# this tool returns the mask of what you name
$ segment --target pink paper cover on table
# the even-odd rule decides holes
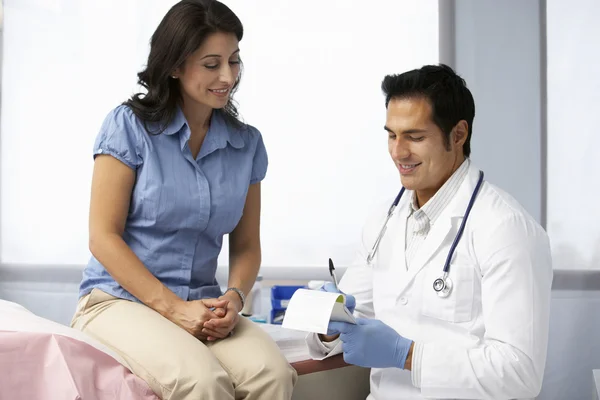
[[[0,400],[8,399],[13,400],[110,400],[159,400],[144,381],[133,374],[124,360],[104,345],[82,332],[36,315],[19,304],[0,299]]]
[[[134,399],[157,400],[158,398],[144,381],[137,377],[113,358],[88,344],[72,338],[50,333],[0,331],[0,399],[24,399],[73,400],[84,399],[107,400],[125,400]]]

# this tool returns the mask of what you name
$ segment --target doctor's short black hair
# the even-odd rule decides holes
[[[444,133],[447,146],[449,146],[449,137],[452,130],[460,120],[465,120],[468,125],[468,135],[463,147],[464,157],[469,157],[471,152],[470,143],[473,122],[475,114],[475,106],[473,97],[464,80],[447,65],[441,64],[439,65],[428,65],[398,75],[388,75],[382,80],[381,88],[386,98],[385,103],[386,109],[392,98],[405,98],[420,97],[428,100],[432,108],[432,120]]]

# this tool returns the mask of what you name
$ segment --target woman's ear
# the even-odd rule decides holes
[[[170,75],[171,78],[174,79],[178,79],[181,74],[181,69],[180,67],[176,67],[178,68],[174,69]]]

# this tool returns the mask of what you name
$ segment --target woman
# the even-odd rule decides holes
[[[146,69],[138,74],[140,84],[146,88],[147,94],[137,94],[108,114],[94,146],[95,161],[90,208],[90,249],[93,256],[84,271],[78,307],[71,325],[93,336],[119,353],[131,364],[134,373],[146,381],[162,399],[290,399],[297,376],[268,335],[258,326],[238,315],[258,273],[261,257],[259,234],[260,212],[260,183],[267,170],[267,155],[259,130],[238,121],[232,97],[239,83],[240,59],[238,44],[243,35],[242,23],[229,8],[215,0],[183,0],[169,10],[153,35]],[[230,233],[230,258],[228,288],[223,295],[214,277],[223,236]]]

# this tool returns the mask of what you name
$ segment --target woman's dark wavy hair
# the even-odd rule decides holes
[[[209,35],[217,32],[232,33],[241,41],[243,34],[243,26],[240,20],[227,6],[216,0],[182,0],[171,8],[163,18],[151,38],[149,55],[146,68],[138,74],[138,83],[146,89],[146,94],[138,93],[122,104],[129,106],[137,117],[141,119],[149,133],[161,134],[174,117],[178,104],[182,99],[178,80],[170,78],[173,71],[182,66],[186,59],[199,48]],[[238,112],[232,97],[236,91],[241,77],[241,71],[231,90],[229,101],[223,109],[223,114],[228,122],[239,125]],[[149,124],[158,127],[158,131],[148,129]]]

